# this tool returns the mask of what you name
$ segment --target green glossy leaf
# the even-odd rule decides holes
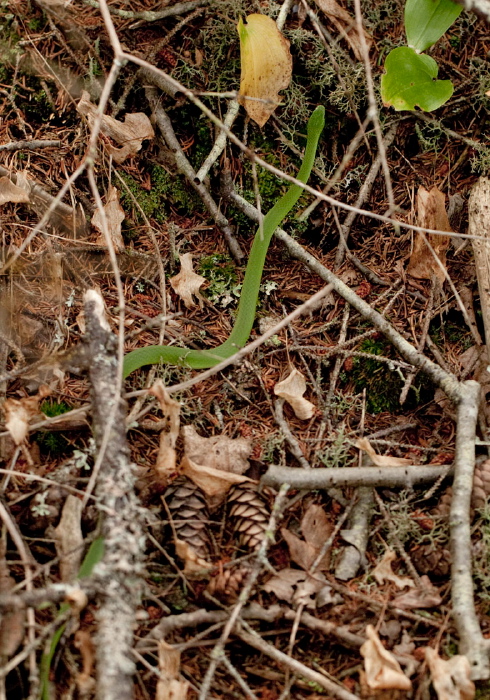
[[[405,26],[407,37],[407,43],[418,52],[424,51],[438,41],[457,18],[464,8],[451,0],[407,0],[405,7]]]
[[[404,110],[412,110],[417,106],[426,111],[433,111],[446,102],[451,96],[453,92],[453,86],[450,80],[436,80],[438,73],[437,63],[430,56],[417,54],[411,47],[399,47],[390,52],[385,63],[385,73],[381,79],[381,96],[385,106],[393,106],[397,111]]]

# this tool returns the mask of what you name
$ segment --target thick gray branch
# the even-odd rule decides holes
[[[490,678],[489,645],[482,635],[475,610],[472,571],[470,506],[473,485],[473,478],[475,462],[475,435],[480,393],[480,385],[472,380],[462,384],[462,400],[458,406],[454,480],[450,516],[450,530],[452,565],[451,582],[453,614],[460,638],[460,653],[466,655],[470,661],[473,679],[485,679]]]
[[[140,598],[140,577],[144,542],[142,534],[140,511],[135,492],[134,466],[131,462],[125,431],[126,404],[115,392],[118,377],[117,340],[110,330],[104,315],[104,306],[101,297],[92,289],[85,294],[85,312],[87,331],[87,343],[91,359],[89,370],[93,411],[93,432],[99,450],[107,429],[110,433],[105,453],[97,479],[96,494],[111,511],[104,514],[102,532],[105,542],[104,560],[95,568],[94,579],[104,592],[97,615],[98,626],[97,641],[97,699],[102,700],[132,700],[135,667],[131,654],[136,611]]]
[[[374,467],[320,468],[309,470],[271,465],[261,480],[262,485],[272,486],[277,488],[284,483],[288,483],[293,489],[305,489],[312,490],[329,488],[333,486],[368,486],[372,487],[383,486],[397,488],[410,488],[419,484],[433,482],[440,478],[450,474],[451,469],[447,467],[433,466],[383,467]]]

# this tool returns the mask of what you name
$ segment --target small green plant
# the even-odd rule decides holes
[[[387,57],[385,64],[385,72],[381,80],[381,95],[385,106],[392,106],[397,110],[413,110],[417,106],[426,111],[433,111],[448,101],[453,92],[453,85],[450,80],[437,80],[438,66],[433,58],[423,53],[440,39],[457,18],[463,7],[449,0],[407,0],[405,7],[405,27],[408,46],[401,46],[392,50]]]
[[[65,436],[60,432],[54,432],[46,431],[37,433],[36,440],[41,450],[49,453],[54,456],[59,455],[67,449],[69,443]],[[43,414],[48,417],[54,417],[66,413],[72,408],[64,402],[59,402],[51,400],[45,400],[40,404],[40,409]]]

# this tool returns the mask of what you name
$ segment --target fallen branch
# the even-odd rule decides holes
[[[264,485],[278,488],[282,483],[287,483],[294,489],[305,489],[310,490],[325,489],[334,486],[354,486],[377,487],[377,486],[409,489],[416,485],[424,483],[430,483],[442,477],[449,476],[452,472],[452,467],[443,466],[371,467],[319,468],[311,470],[270,465],[260,481]]]
[[[93,430],[97,448],[101,448],[107,428],[111,430],[97,479],[96,493],[111,512],[104,516],[102,529],[105,545],[104,558],[94,571],[94,580],[103,592],[97,614],[98,627],[96,656],[97,660],[98,696],[107,700],[131,700],[133,696],[133,677],[135,666],[131,653],[136,609],[140,599],[140,577],[143,552],[143,542],[140,511],[134,488],[135,481],[134,466],[131,462],[125,432],[126,404],[116,392],[119,372],[117,352],[118,340],[112,333],[105,318],[103,300],[94,290],[85,293],[85,311],[93,417]],[[116,403],[115,419],[110,421]]]

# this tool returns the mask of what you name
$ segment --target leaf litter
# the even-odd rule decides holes
[[[254,487],[270,463],[297,467],[301,458],[313,468],[354,464],[359,455],[352,445],[358,440],[377,468],[423,466],[454,452],[454,418],[421,383],[407,409],[396,405],[398,372],[389,363],[395,358],[379,335],[356,341],[368,328],[353,314],[346,320],[344,341],[339,332],[346,305],[332,292],[329,306],[295,322],[289,331],[241,365],[175,395],[164,396],[165,387],[193,376],[186,368],[159,368],[164,378],[154,406],[130,427],[130,442],[140,478],[137,489],[163,555],[149,539],[145,582],[153,597],[143,601],[137,636],[157,626],[164,615],[216,613],[207,592],[229,605],[237,602],[251,572],[241,562],[252,556],[228,518],[228,498],[236,483]],[[305,605],[315,618],[373,641],[368,623],[379,624],[378,647],[371,651],[372,683],[407,683],[379,645],[406,669],[401,657],[419,663],[426,646],[433,646],[442,620],[448,620],[438,657],[443,665],[457,642],[446,591],[449,575],[424,555],[430,569],[415,586],[400,586],[413,578],[400,554],[378,568],[384,552],[406,550],[413,558],[429,544],[440,559],[447,556],[447,516],[439,512],[440,489],[421,501],[422,490],[399,491],[378,489],[396,526],[397,543],[376,513],[367,524],[369,548],[358,553],[365,566],[342,587],[333,576],[343,541],[337,536],[313,575],[307,572],[334,531],[352,489],[316,493],[314,501],[294,491],[273,542],[267,527],[275,493],[260,492],[264,505],[258,539],[271,538],[267,561],[252,595],[253,604],[282,605],[283,617],[273,623],[252,622],[264,639],[286,652],[291,625],[284,616]],[[201,258],[226,251],[212,220],[198,206],[183,204],[182,180],[161,142],[143,93],[147,78],[126,100],[122,83],[103,119],[97,179],[123,275],[130,347],[156,343],[162,326],[151,323],[160,312],[180,315],[165,322],[165,342],[209,348],[225,339],[233,322],[234,302],[224,312],[202,302],[204,283],[194,270]],[[72,96],[45,71],[26,74],[15,98],[22,106],[2,126],[2,145],[32,126],[38,138],[60,137],[60,149],[2,154],[2,214],[7,254],[14,254],[78,163],[86,143],[82,111],[92,124],[98,104],[97,71],[108,72],[109,45],[100,38],[101,53],[78,56],[79,66],[56,35],[33,28],[33,38],[51,65],[55,46],[79,88]],[[111,326],[117,327],[118,305],[110,272],[73,246],[104,246],[98,224],[89,232],[88,221],[100,222],[90,189],[80,180],[52,214],[47,229],[12,268],[13,285],[2,298],[1,331],[31,361],[77,343],[82,288],[96,284],[102,289]],[[381,310],[414,344],[422,335],[425,313],[430,313],[429,339],[453,370],[486,382],[485,351],[470,338],[437,263],[423,242],[395,234],[363,217],[349,231],[349,245],[358,262],[388,284],[372,286],[368,300]],[[68,494],[62,489],[64,471],[69,471],[69,484],[84,491],[88,470],[70,465],[72,447],[87,454],[88,424],[65,432],[70,448],[56,453],[56,431],[48,432],[49,449],[33,426],[46,421],[46,399],[28,379],[13,379],[6,388],[14,419],[9,425],[21,452],[7,446],[2,466],[27,474],[35,469],[56,481],[49,493],[24,476],[8,476],[3,489],[13,517],[37,560],[50,563],[46,578],[55,581],[70,576],[60,565],[44,511],[58,512],[52,524],[57,530]],[[479,298],[470,248],[454,253],[452,232],[466,230],[466,204],[458,226],[445,209],[445,197],[458,192],[466,202],[480,152],[463,154],[465,143],[441,135],[435,147],[427,149],[428,129],[414,114],[399,123],[394,148],[387,150],[399,218],[410,220],[411,192],[422,186],[434,202],[416,212],[419,226],[447,231],[449,236],[428,238],[455,285],[465,284],[479,324]],[[297,163],[273,123],[302,150],[307,107],[328,101],[332,122],[322,144],[322,157],[330,164],[347,148],[356,104],[364,116],[355,88],[340,110],[333,85],[319,92],[315,65],[328,73],[329,59],[316,59],[316,35],[301,8],[288,18],[284,32],[293,47],[294,82],[288,90],[285,68],[273,91],[245,103],[266,105],[260,142],[255,124],[248,124],[249,145],[293,174]],[[226,90],[239,84],[235,9],[185,20],[156,56],[156,63],[195,89]],[[317,662],[356,695],[364,692],[358,672],[360,652],[311,628],[301,619],[291,655],[311,667]],[[279,319],[298,302],[317,291],[320,280],[274,245],[267,259],[266,278],[275,285],[272,295],[261,295],[259,313]],[[343,3],[316,3],[335,38],[334,52],[342,75],[358,65],[359,35]],[[181,498],[179,512],[191,512],[186,525],[200,523],[208,541],[174,538],[158,523],[169,519],[160,497],[184,475],[196,478],[182,492],[201,493],[192,504]],[[184,152],[197,161],[214,140],[213,130],[173,98],[163,96],[161,104],[170,115]],[[272,681],[247,671],[271,672],[263,657],[231,636],[226,650],[258,697],[278,698],[285,687],[280,665]],[[293,217],[285,224],[311,252],[334,270],[336,227],[330,209],[319,206],[306,233]],[[183,643],[174,681],[202,680],[208,661],[206,645],[191,628],[169,634],[169,643]],[[146,57],[176,24],[169,19],[128,30],[122,17],[113,17],[125,47]],[[453,668],[444,665],[430,672],[438,697],[469,699],[474,691],[464,656]],[[49,407],[62,411],[88,403],[88,383],[68,372],[50,383]],[[474,129],[479,81],[468,82],[461,113],[441,112],[439,123],[473,140],[480,138]],[[485,512],[474,515],[477,608],[483,626],[487,625]],[[82,623],[78,661],[80,691],[91,692],[95,682],[93,652],[96,634],[91,607]],[[242,157],[230,146],[208,181],[222,211],[236,223],[216,185],[222,166],[230,168],[237,187],[255,202]],[[158,250],[109,174],[112,166],[124,175],[142,206],[158,198],[149,220],[157,235]],[[374,156],[361,145],[340,184],[340,196],[354,202]],[[373,60],[382,40],[398,41],[402,15],[375,19],[370,9],[365,33]],[[58,4],[80,36],[92,48],[101,20],[94,7],[75,12]],[[158,253],[171,280],[176,249],[191,257],[182,285],[163,290],[155,271]],[[285,375],[296,376],[283,424],[278,426],[270,406]],[[367,409],[362,395],[373,398],[381,384],[389,382],[396,406]],[[7,560],[10,582],[22,583],[25,569],[9,539]],[[233,80],[211,85],[215,47],[227,51],[218,73],[234,70]],[[271,191],[265,212],[285,190],[259,171],[259,193]],[[446,48],[447,70],[469,72],[452,39]],[[54,98],[40,122],[30,108],[42,102],[40,75]],[[380,178],[366,203],[375,213],[387,212]],[[239,691],[236,680],[216,677],[213,693],[226,697]],[[79,522],[85,547],[98,519],[89,508]],[[432,310],[426,308],[431,277],[438,276],[443,293]],[[476,53],[487,31],[479,24],[472,25],[471,46]],[[48,247],[66,236],[62,268]],[[241,223],[236,235],[245,251],[249,242],[249,226]],[[484,508],[487,480],[479,477],[478,508]],[[22,617],[6,650],[10,656],[21,635]],[[313,697],[299,678],[293,691],[300,697]],[[64,536],[68,553],[70,536],[81,543],[76,523]],[[335,348],[348,344],[335,375]],[[91,79],[90,97],[80,91],[82,74]],[[338,663],[325,651],[334,643],[341,650]],[[465,352],[471,344],[478,355],[477,370]],[[39,629],[50,616],[50,609],[37,613]],[[26,265],[38,253],[40,262],[33,273]],[[212,50],[209,43],[215,27],[222,31]],[[142,373],[131,387],[140,390],[146,381]],[[23,88],[39,91],[23,103]],[[173,556],[183,584],[165,555]],[[243,116],[232,128],[242,136]],[[156,695],[156,675],[147,692]],[[12,350],[8,369],[19,361]],[[34,7],[32,20],[45,21]],[[415,687],[421,679],[407,670]],[[22,3],[11,12],[23,13]]]

